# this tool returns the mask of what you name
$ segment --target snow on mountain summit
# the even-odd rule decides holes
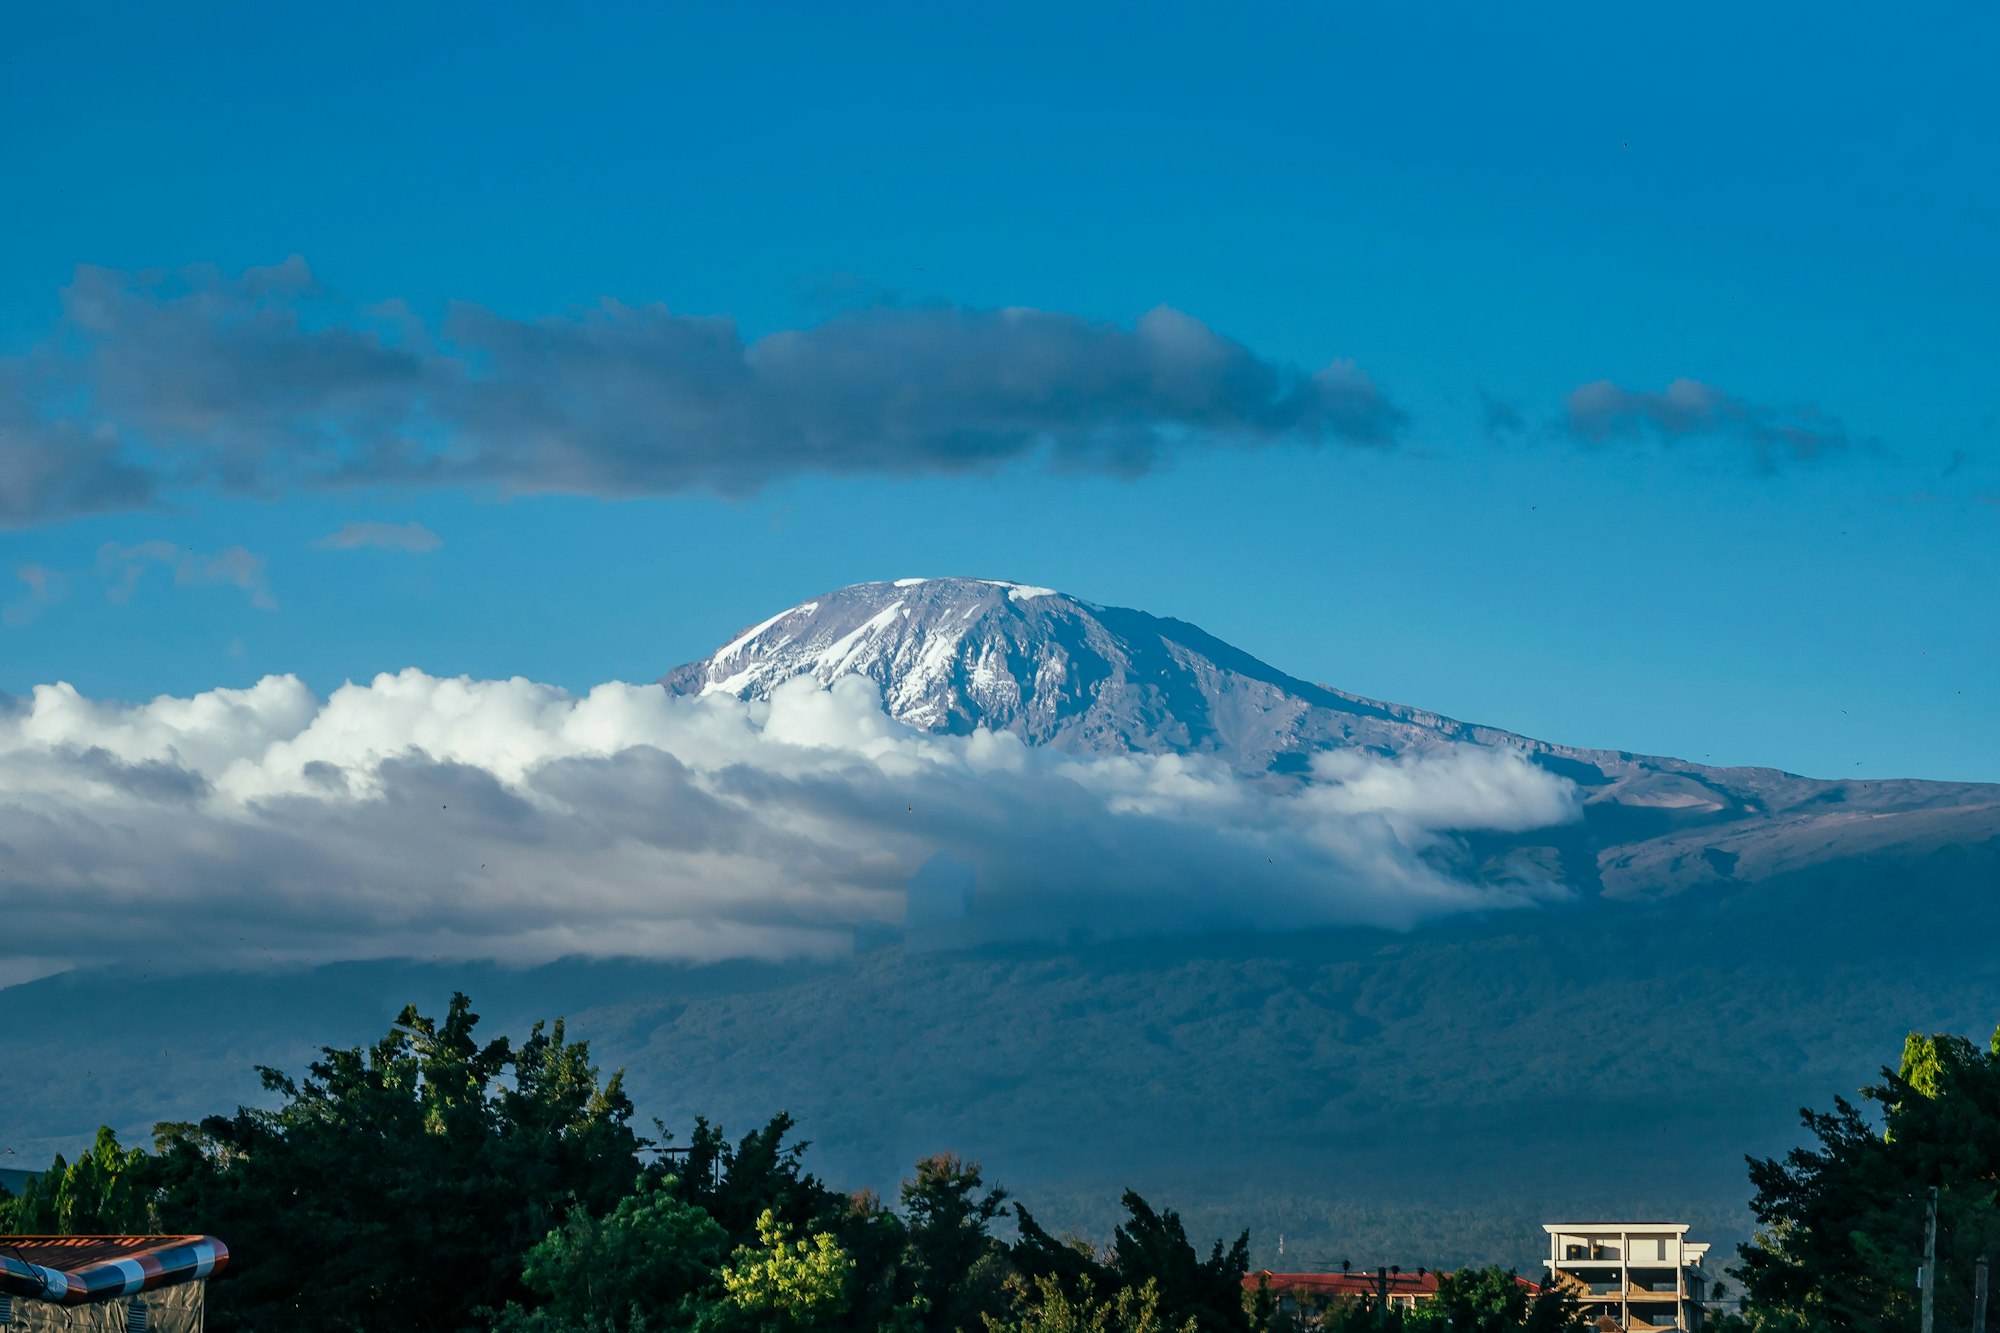
[[[1695,883],[1772,875],[1853,853],[1943,846],[1991,838],[2000,828],[2000,786],[1907,781],[1819,781],[1765,768],[1712,768],[1672,758],[1558,745],[1358,696],[1290,676],[1186,622],[1090,603],[1042,586],[975,578],[904,579],[842,587],[742,630],[710,658],[674,669],[660,682],[674,694],[765,698],[779,685],[804,675],[826,685],[848,673],[874,680],[892,717],[935,733],[967,734],[982,726],[1074,754],[1212,754],[1246,775],[1304,773],[1322,750],[1359,749],[1387,757],[1417,756],[1457,743],[1510,748],[1578,785],[1585,823],[1507,853],[1596,893],[1671,892]],[[1504,855],[1495,874],[1516,873]]]
[[[1314,749],[1359,745],[1391,753],[1471,737],[1461,723],[1365,700],[1290,677],[1184,622],[1089,603],[1049,588],[976,578],[907,578],[855,585],[819,596],[746,629],[708,659],[679,668],[661,682],[672,692],[762,698],[783,681],[807,675],[826,685],[843,674],[862,674],[878,684],[888,713],[906,724],[934,732],[965,734],[981,726],[1014,733],[1027,742],[1082,753],[1216,753],[1248,772],[1299,766]]]

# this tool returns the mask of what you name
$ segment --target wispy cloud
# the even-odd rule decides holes
[[[32,623],[46,607],[56,604],[67,596],[68,578],[63,573],[40,564],[29,563],[16,567],[15,576],[26,590],[23,596],[0,607],[0,623],[10,628],[20,628]]]
[[[1565,428],[1573,438],[1590,445],[1643,440],[1667,445],[1692,437],[1731,441],[1748,449],[1759,466],[1770,469],[1782,461],[1811,461],[1848,451],[1857,441],[1842,422],[1811,407],[1783,410],[1740,399],[1713,385],[1680,377],[1658,392],[1625,388],[1606,379],[1585,384],[1572,391],[1566,403]]]
[[[98,549],[97,570],[106,582],[106,596],[117,604],[129,601],[149,568],[170,568],[175,586],[229,585],[241,589],[257,609],[274,610],[277,604],[269,586],[266,560],[238,544],[210,554],[198,553],[159,539],[130,545],[108,542]]]
[[[414,521],[398,524],[369,521],[354,521],[346,524],[337,531],[319,539],[314,545],[324,549],[348,550],[366,548],[375,548],[418,554],[434,551],[443,545],[442,539],[422,523]]]
[[[375,483],[625,496],[702,490],[741,495],[798,473],[903,475],[981,470],[1035,455],[1065,469],[1136,475],[1187,449],[1394,442],[1404,414],[1351,362],[1307,371],[1270,359],[1169,307],[1144,313],[1129,327],[1037,309],[876,305],[843,311],[822,323],[746,339],[731,321],[606,300],[583,312],[522,321],[461,303],[433,326],[394,302],[361,307],[331,294],[298,259],[229,276],[209,267],[132,273],[84,266],[64,294],[62,323],[33,353],[0,364],[0,524],[152,502],[164,493],[204,485],[251,493]]]
[[[317,698],[293,677],[134,706],[94,700],[55,684],[0,710],[0,885],[39,905],[33,940],[0,933],[0,969],[21,956],[55,957],[64,939],[96,962],[174,952],[192,964],[417,955],[538,961],[571,954],[696,959],[841,953],[862,927],[916,925],[953,940],[1371,923],[1402,927],[1434,916],[1537,902],[1547,886],[1474,884],[1441,868],[1456,829],[1523,830],[1574,819],[1574,788],[1512,752],[1469,747],[1401,762],[1355,753],[1327,756],[1303,784],[1281,793],[1204,758],[1139,756],[1093,759],[1028,748],[1009,735],[929,736],[891,721],[865,678],[789,682],[766,704],[670,696],[657,686],[603,685],[581,698],[533,682],[434,678],[413,669]],[[910,879],[940,853],[973,868],[973,894],[952,913],[910,912]]]

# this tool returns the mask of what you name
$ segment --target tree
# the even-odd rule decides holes
[[[143,1234],[157,1229],[147,1155],[142,1149],[123,1149],[110,1127],[99,1127],[93,1147],[71,1164],[58,1154],[47,1171],[27,1181],[19,1197],[0,1196],[0,1231],[18,1234]]]
[[[787,1112],[780,1112],[763,1126],[730,1145],[722,1128],[699,1116],[673,1186],[681,1197],[705,1210],[723,1226],[734,1246],[748,1243],[757,1237],[759,1220],[766,1211],[795,1230],[820,1230],[847,1210],[848,1198],[829,1188],[804,1169],[803,1158],[809,1143],[785,1141],[797,1124]]]
[[[1019,1274],[1033,1287],[1044,1277],[1055,1280],[1066,1294],[1073,1298],[1106,1295],[1117,1286],[1111,1268],[1097,1256],[1088,1242],[1076,1236],[1056,1238],[1042,1227],[1023,1205],[1017,1203],[1013,1209],[1018,1237],[1009,1251],[1009,1258]]]
[[[1872,1113],[1840,1097],[1829,1112],[1801,1112],[1813,1141],[1778,1159],[1750,1160],[1757,1236],[1741,1249],[1746,1321],[1759,1327],[1833,1330],[1837,1333],[1910,1333],[1920,1322],[1914,1275],[1922,1261],[1926,1191],[1939,1190],[1934,1300],[1939,1328],[1964,1327],[1970,1320],[1975,1259],[2000,1250],[2000,1033],[1986,1052],[1960,1036],[1911,1034],[1898,1067],[1861,1092]]]
[[[839,1326],[839,1317],[847,1310],[847,1284],[851,1262],[834,1237],[823,1232],[794,1240],[792,1229],[768,1210],[757,1219],[757,1244],[737,1248],[733,1265],[721,1274],[728,1301],[740,1315],[743,1325],[760,1333],[800,1333]]]
[[[1172,1324],[1161,1314],[1157,1285],[1150,1281],[1140,1288],[1120,1287],[1108,1298],[1073,1294],[1055,1276],[1046,1274],[1027,1282],[1016,1277],[1013,1288],[1021,1294],[1015,1315],[1004,1320],[988,1315],[983,1319],[988,1333],[1196,1333],[1197,1325],[1192,1317]]]
[[[1113,1265],[1120,1285],[1136,1287],[1154,1284],[1163,1316],[1176,1327],[1192,1318],[1204,1333],[1249,1333],[1249,1317],[1245,1307],[1242,1280],[1248,1269],[1249,1233],[1245,1232],[1225,1251],[1221,1240],[1215,1241],[1208,1259],[1201,1259],[1188,1238],[1179,1215],[1171,1209],[1156,1211],[1137,1193],[1128,1189],[1121,1198],[1129,1219],[1116,1229],[1112,1249]]]
[[[581,1207],[573,1207],[566,1221],[525,1254],[521,1281],[535,1303],[532,1308],[510,1303],[493,1324],[498,1333],[647,1333],[695,1328],[712,1321],[713,1308],[722,1295],[719,1271],[728,1255],[727,1236],[719,1224],[698,1208],[676,1197],[665,1180],[641,1175],[632,1193],[600,1220]]]
[[[1572,1293],[1557,1284],[1535,1292],[1512,1271],[1492,1266],[1457,1270],[1440,1276],[1435,1297],[1412,1310],[1402,1324],[1413,1333],[1565,1333],[1582,1324],[1578,1305]]]
[[[1250,1333],[1252,1322],[1241,1281],[1248,1270],[1249,1237],[1246,1231],[1226,1250],[1218,1239],[1204,1260],[1187,1237],[1181,1218],[1172,1209],[1156,1210],[1134,1191],[1126,1190],[1121,1198],[1128,1217],[1116,1230],[1108,1255],[1099,1258],[1087,1244],[1054,1238],[1023,1209],[1015,1207],[1018,1236],[1009,1256],[1033,1289],[1046,1277],[1074,1304],[1104,1303],[1124,1288],[1154,1291],[1160,1318],[1176,1330],[1191,1320],[1205,1333]]]
[[[881,1330],[885,1333],[919,1333],[928,1302],[920,1304],[905,1264],[909,1241],[908,1230],[902,1218],[884,1206],[874,1191],[861,1191],[849,1196],[846,1209],[834,1225],[836,1235],[853,1263],[849,1278],[849,1310],[852,1327]]]
[[[977,1327],[983,1315],[1004,1310],[1005,1248],[991,1236],[991,1223],[1002,1214],[1006,1197],[1004,1189],[985,1189],[979,1164],[941,1153],[918,1161],[916,1175],[902,1184],[901,1195],[907,1234],[905,1264],[921,1302],[923,1327],[949,1331]]]
[[[270,1068],[259,1072],[278,1107],[159,1128],[157,1173],[162,1221],[176,1229],[211,1231],[228,1239],[240,1260],[214,1292],[209,1312],[217,1330],[399,1329],[456,1333],[475,1311],[532,1299],[522,1282],[521,1256],[575,1209],[599,1216],[614,1208],[639,1170],[631,1107],[617,1075],[600,1083],[586,1043],[569,1041],[562,1024],[536,1026],[517,1052],[504,1040],[476,1041],[477,1018],[465,996],[456,994],[441,1021],[407,1007],[389,1033],[367,1050],[326,1048],[301,1082]]]

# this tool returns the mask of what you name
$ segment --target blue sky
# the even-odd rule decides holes
[[[846,581],[955,572],[1016,579],[1191,620],[1300,676],[1558,740],[1838,775],[2000,778],[2000,416],[1991,369],[2000,334],[2000,167],[1985,60],[2000,24],[1970,5],[1887,27],[1877,13],[1703,8],[1148,7],[1118,9],[718,7],[708,13],[532,7],[307,14],[295,6],[15,10],[0,48],[0,350],[30,411],[10,466],[21,505],[0,532],[0,692],[66,679],[88,694],[140,698],[296,672],[318,690],[400,667],[588,685],[657,675],[781,607]],[[213,440],[165,441],[159,383],[191,365],[188,339],[133,317],[173,298],[142,282],[116,329],[122,379],[79,373],[78,266],[126,272],[211,264],[217,290],[297,254],[319,284],[296,313],[308,335],[364,327],[396,347],[450,337],[458,301],[514,332],[612,300],[731,320],[743,341],[827,328],[825,362],[931,335],[926,313],[1032,307],[1099,331],[1171,306],[1279,378],[1350,360],[1397,417],[1386,442],[1357,427],[1269,426],[1241,402],[1205,416],[1146,401],[1132,410],[1160,432],[1146,470],[1052,465],[1036,450],[966,472],[941,389],[901,447],[873,461],[870,411],[829,423],[824,466],[787,465],[777,435],[710,474],[637,463],[678,437],[611,445],[565,471],[494,463],[492,406],[441,413],[414,428],[426,449],[489,451],[459,479],[382,469],[351,449],[338,487],[288,461],[284,432],[310,429],[314,408],[272,399],[255,353],[216,418],[284,428],[240,445],[244,470],[208,465]],[[121,504],[40,502],[33,481],[109,437],[146,488]],[[1109,419],[1084,380],[1060,379],[1034,419],[1083,438]],[[350,523],[421,524],[434,550],[319,544]],[[978,343],[922,373],[971,376],[983,410],[1013,412]],[[573,421],[616,435],[627,416],[570,390],[550,389]],[[57,415],[111,436],[55,432]]]

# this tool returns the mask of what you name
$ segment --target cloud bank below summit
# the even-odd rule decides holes
[[[1560,892],[1548,884],[1474,885],[1439,867],[1451,829],[1534,829],[1576,817],[1572,787],[1509,751],[1470,747],[1397,762],[1347,751],[1320,755],[1309,781],[1280,789],[1183,756],[1082,758],[1026,747],[1008,735],[932,736],[891,721],[869,681],[791,682],[765,702],[671,698],[660,687],[607,683],[582,698],[533,682],[433,678],[413,669],[317,698],[294,677],[134,705],[89,700],[65,685],[44,686],[0,711],[0,900],[37,929],[0,935],[0,981],[107,961],[158,969],[428,956],[533,963],[568,956],[709,960],[841,955],[863,930],[903,926],[910,877],[939,853],[971,866],[977,887],[967,916],[941,927],[947,942],[1360,923],[1401,927],[1451,913],[1522,905]]]

